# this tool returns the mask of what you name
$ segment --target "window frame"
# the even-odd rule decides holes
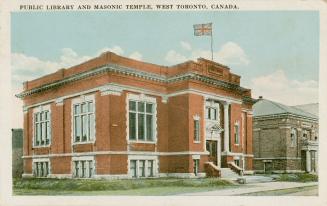
[[[194,118],[193,121],[193,140],[196,144],[197,143],[201,142],[201,128],[200,119],[198,118]]]
[[[96,165],[95,158],[92,156],[80,156],[78,157],[73,157],[71,161],[72,168],[71,173],[72,171],[72,177],[78,179],[87,179],[94,178],[94,177],[96,174]],[[77,174],[76,172],[78,172],[78,176]],[[91,167],[90,165],[91,162]],[[77,164],[77,168],[76,166]],[[91,171],[91,175],[90,173]]]
[[[33,125],[33,132],[32,147],[35,148],[51,147],[52,137],[52,132],[51,109],[51,105],[49,104],[47,105],[42,105],[37,107],[33,109],[32,121]],[[44,127],[46,132],[46,136],[44,138],[44,142],[46,143],[37,145],[36,146],[38,132],[37,125],[41,125],[40,128],[40,142],[42,142],[43,136],[42,138],[43,129],[43,125],[45,125]],[[39,118],[44,116],[46,118],[47,116],[48,113],[48,119],[46,119],[44,121],[43,117],[42,120]],[[47,142],[48,139],[48,144],[45,142]],[[36,117],[37,115],[38,117],[38,118]]]
[[[33,177],[40,178],[47,178],[51,176],[51,162],[49,158],[36,158],[38,159],[33,159],[32,164],[32,171]],[[47,165],[47,169],[45,170],[44,170],[45,165]],[[42,173],[42,175],[39,175],[39,173]],[[39,165],[42,165],[40,168]],[[46,175],[44,175],[45,173],[46,170]]]
[[[127,137],[126,136],[127,142],[138,143],[156,144],[157,142],[157,102],[155,97],[150,97],[143,94],[138,94],[140,95],[129,93],[128,95],[127,93],[126,104],[126,125],[127,125],[126,129]],[[130,114],[135,114],[135,139],[130,139]],[[139,125],[138,123],[139,115],[143,115],[143,119],[144,125],[143,124],[144,134],[144,139],[140,139],[139,136]],[[148,139],[147,134],[148,133],[147,118],[150,114],[152,117],[152,140]],[[138,106],[139,102],[144,103],[144,111],[138,111]],[[130,110],[130,102],[135,102],[136,108],[134,111]],[[152,105],[152,114],[151,112],[147,112],[147,105]]]
[[[96,95],[93,94],[89,95],[82,95],[79,97],[72,100],[71,107],[71,125],[72,123],[71,132],[71,136],[72,145],[85,144],[94,144],[96,140],[96,105],[95,96]],[[75,119],[76,117],[80,119],[80,132],[81,136],[79,141],[76,141],[76,125],[75,125],[77,121]],[[88,136],[86,141],[83,141],[83,134],[84,128],[83,120],[82,120],[85,115],[86,117],[87,123],[87,127],[86,132]],[[76,106],[79,105],[79,113],[75,115],[75,106]],[[86,108],[87,110],[86,112],[82,112],[82,105],[83,105],[86,104]],[[89,111],[89,103],[92,103],[92,108],[91,106],[92,111]],[[93,134],[91,134],[92,132],[91,126],[92,128],[93,126]],[[93,124],[91,121],[93,115]]]
[[[219,105],[218,107],[212,106],[206,106],[205,109],[205,116],[206,120],[213,121],[218,121],[219,119]],[[212,112],[214,115],[214,117],[212,117]]]
[[[200,159],[193,159],[193,174],[196,176],[198,176],[200,172]]]
[[[234,145],[240,145],[240,125],[239,121],[236,121],[234,124]]]
[[[290,139],[290,147],[295,147],[297,146],[298,132],[296,128],[291,128]]]
[[[153,178],[157,176],[158,172],[158,160],[157,156],[151,157],[146,156],[142,156],[136,155],[138,156],[133,155],[128,158],[128,174],[130,178],[136,179],[149,178]],[[132,161],[133,162],[135,163],[135,167],[132,167],[133,165]],[[135,170],[135,175],[137,176],[134,176],[134,168]],[[144,162],[144,165],[141,165],[142,162]],[[142,174],[144,171],[144,177]],[[151,169],[151,173],[150,171]]]

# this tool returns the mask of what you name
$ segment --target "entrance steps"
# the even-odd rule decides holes
[[[224,178],[228,179],[235,180],[240,177],[238,174],[229,168],[220,168],[221,172],[221,177]]]

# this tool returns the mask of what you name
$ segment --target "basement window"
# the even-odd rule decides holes
[[[37,161],[33,162],[33,176],[36,177],[47,177],[50,173],[50,165],[49,161]]]
[[[94,160],[74,160],[73,162],[73,166],[74,170],[73,175],[75,178],[92,178],[94,174]]]
[[[130,176],[134,178],[138,178],[153,177],[154,175],[154,164],[155,160],[151,160],[139,159],[137,160],[130,160],[129,171]]]
[[[197,176],[199,172],[199,159],[193,159],[193,172],[195,176]]]

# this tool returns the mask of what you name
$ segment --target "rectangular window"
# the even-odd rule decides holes
[[[148,166],[147,164],[148,168],[148,176],[151,177],[153,176],[153,160],[148,160]]]
[[[79,175],[79,164],[78,166],[79,162],[80,161],[74,161],[74,165],[75,171],[74,169],[75,173],[74,171],[74,177],[78,177]]]
[[[294,128],[292,128],[291,131],[291,141],[290,139],[291,143],[291,147],[295,147],[297,144],[297,130]]]
[[[196,176],[198,175],[199,171],[199,159],[193,159],[193,171]]]
[[[151,103],[139,101],[131,100],[129,102],[129,139],[132,140],[149,141],[153,141],[154,139],[153,125],[154,123],[154,105]]]
[[[146,160],[142,159],[140,160],[130,160],[130,175],[134,178],[154,177],[154,167],[155,161],[153,160]]]
[[[239,159],[235,159],[234,161],[235,165],[237,165],[239,168],[240,164],[240,160]]]
[[[145,177],[145,160],[139,160],[139,176],[141,177]]]
[[[200,121],[198,120],[194,120],[194,141],[200,141]]]
[[[237,122],[234,126],[234,143],[238,145],[239,143],[239,138],[240,140],[239,135],[240,137],[239,132],[239,125]]]
[[[34,146],[46,146],[50,144],[51,134],[50,114],[49,110],[45,110],[43,111],[34,113]]]
[[[91,178],[93,175],[93,161],[91,160],[88,161],[88,168],[89,166],[88,170],[89,169],[88,173],[88,177]]]
[[[41,162],[34,162],[33,165],[34,163],[33,169],[33,173],[35,177],[46,177],[50,174],[49,163],[48,161],[43,161]]]
[[[95,137],[95,120],[94,105],[93,101],[85,101],[87,102],[78,103],[73,105],[74,111],[74,141],[75,143],[82,142],[86,142],[93,141]]]
[[[130,163],[130,169],[132,176],[133,177],[137,177],[136,166],[136,164],[137,160],[131,160]]]
[[[211,120],[217,120],[218,118],[218,111],[216,107],[206,107],[206,119]]]
[[[74,168],[74,172],[73,176],[77,178],[92,178],[94,174],[94,169],[93,164],[94,166],[94,160],[74,160],[73,162]]]

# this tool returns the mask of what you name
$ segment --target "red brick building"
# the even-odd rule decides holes
[[[161,66],[125,58],[107,51],[98,57],[68,69],[63,69],[35,80],[24,83],[24,91],[16,96],[24,100],[24,176],[53,177],[106,178],[157,177],[166,176],[191,177],[220,174],[220,168],[231,168],[236,172],[252,171],[252,105],[251,90],[240,87],[240,76],[233,74],[227,66],[201,58],[196,61],[189,61],[170,67]]]

